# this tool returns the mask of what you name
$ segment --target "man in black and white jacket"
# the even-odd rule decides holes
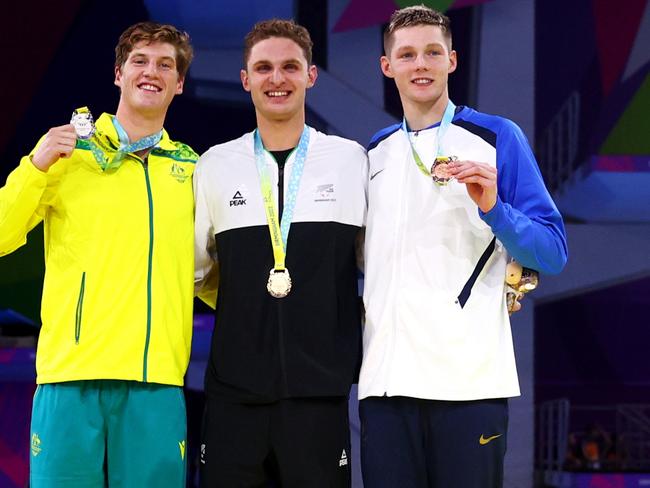
[[[251,94],[256,111],[257,129],[235,140],[212,147],[199,160],[195,173],[196,225],[196,281],[199,295],[213,304],[217,295],[214,277],[219,274],[215,329],[206,377],[207,413],[203,428],[202,487],[260,486],[278,474],[283,486],[318,487],[346,487],[350,486],[348,396],[360,359],[360,310],[357,289],[356,239],[366,217],[367,159],[363,148],[353,141],[326,135],[305,125],[305,93],[316,82],[317,70],[311,63],[311,41],[306,30],[290,21],[276,20],[259,22],[246,37],[242,84]]]

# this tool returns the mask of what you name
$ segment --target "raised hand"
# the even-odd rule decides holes
[[[75,148],[77,137],[73,124],[67,124],[65,125],[51,128],[33,155],[31,159],[34,165],[42,171],[47,172],[49,168],[61,158],[69,158]]]
[[[496,202],[497,198],[497,172],[496,168],[485,163],[463,160],[465,161],[456,161],[449,164],[449,168],[452,176],[460,183],[466,184],[467,190],[470,197],[484,213],[492,209]]]

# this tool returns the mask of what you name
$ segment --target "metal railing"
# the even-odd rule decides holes
[[[618,447],[621,452],[621,463],[623,468],[627,470],[650,470],[650,405],[646,404],[622,404],[617,406],[616,411],[616,432],[618,439]]]
[[[538,162],[548,188],[552,192],[560,191],[564,183],[572,176],[577,165],[576,159],[578,155],[579,141],[580,109],[580,96],[579,92],[573,92],[567,99],[544,132],[538,140],[537,149]]]
[[[572,407],[568,399],[559,399],[545,402],[538,406],[536,449],[536,466],[538,477],[546,486],[559,487],[567,487],[571,485],[571,478],[566,469],[573,471],[577,469],[566,464],[571,446],[569,441],[572,416],[597,415],[604,421],[612,438],[609,447],[615,455],[611,460],[606,458],[599,462],[597,467],[586,465],[577,468],[579,472],[584,469],[588,471],[601,470],[618,472],[633,471],[650,471],[650,404],[586,405]],[[587,432],[573,432],[573,436],[583,437]]]
[[[568,399],[560,399],[542,403],[538,408],[538,423],[536,452],[537,458],[537,468],[543,472],[544,483],[549,486],[561,487],[568,486],[563,471],[564,462],[567,456],[569,427],[570,403]]]

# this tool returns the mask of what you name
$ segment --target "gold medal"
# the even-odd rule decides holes
[[[507,264],[506,271],[506,278],[507,288],[506,293],[507,309],[509,313],[513,312],[515,303],[523,298],[524,294],[533,290],[538,286],[539,280],[539,276],[537,271],[522,266],[517,262],[513,260]]]
[[[267,284],[267,289],[270,295],[276,298],[285,298],[291,290],[292,282],[289,273],[287,269],[277,270],[274,268],[269,271],[269,278]]]
[[[441,186],[447,185],[451,179],[453,179],[449,166],[449,163],[459,160],[456,156],[450,156],[448,157],[440,157],[436,158],[432,166],[430,171],[433,181],[437,184]]]

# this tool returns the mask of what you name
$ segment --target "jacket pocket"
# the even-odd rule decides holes
[[[79,344],[81,329],[82,322],[83,304],[85,288],[85,278],[86,274],[84,271],[82,274],[80,287],[77,304],[76,310],[75,325],[75,344]]]

